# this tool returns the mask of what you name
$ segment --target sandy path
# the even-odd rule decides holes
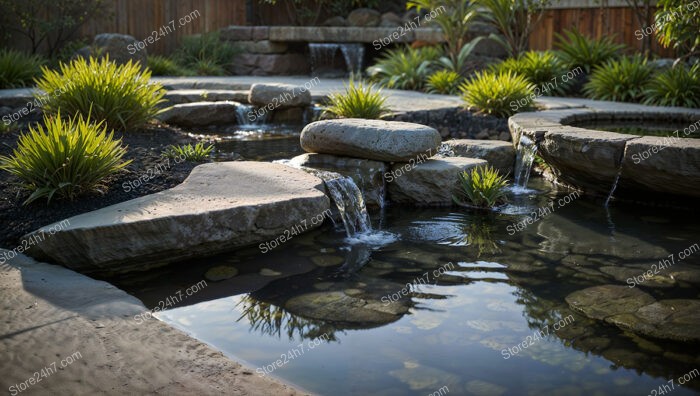
[[[78,395],[109,394],[130,395],[153,394],[182,395],[298,395],[302,393],[282,383],[255,375],[254,371],[228,359],[220,352],[155,319],[138,324],[133,317],[146,309],[140,301],[105,282],[97,281],[61,267],[37,262],[24,256],[19,256],[0,268],[0,392],[23,395]],[[43,377],[34,373],[51,366],[54,361],[57,370]],[[61,361],[71,356],[73,362],[60,369]],[[34,383],[26,382],[27,387],[17,387],[31,377],[41,380]]]

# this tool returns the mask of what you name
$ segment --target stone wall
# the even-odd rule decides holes
[[[511,137],[508,126],[508,120],[505,118],[498,118],[493,116],[477,114],[461,108],[452,108],[438,109],[410,112],[396,113],[388,119],[398,121],[402,121],[416,123],[430,126],[439,131],[443,140],[452,139],[471,139],[494,140],[511,141]]]

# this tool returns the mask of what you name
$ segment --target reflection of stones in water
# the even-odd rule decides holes
[[[408,312],[408,306],[400,301],[385,303],[348,295],[340,291],[329,291],[302,294],[288,300],[284,306],[290,311],[298,313],[313,319],[342,323],[362,325],[363,324],[376,325],[390,323],[395,321]]]
[[[480,380],[474,380],[467,382],[465,389],[472,394],[482,396],[499,396],[505,393],[508,389],[502,386],[494,384],[493,383]]]
[[[344,262],[343,258],[339,256],[327,255],[321,255],[317,256],[311,257],[311,261],[316,265],[320,267],[324,267],[335,266],[340,264]]]
[[[273,277],[281,275],[281,272],[276,271],[266,268],[264,268],[260,270],[259,273],[261,276],[268,276]]]
[[[217,266],[209,269],[204,275],[204,279],[211,281],[219,281],[229,279],[237,275],[239,271],[237,268],[230,266]]]
[[[449,387],[450,393],[459,394],[458,390],[462,387],[459,386],[459,377],[454,374],[435,368],[416,364],[410,361],[404,363],[404,368],[390,371],[389,374],[393,377],[408,385],[411,390],[419,390],[426,393],[431,392],[445,386]]]

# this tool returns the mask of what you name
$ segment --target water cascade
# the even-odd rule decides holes
[[[355,43],[308,43],[311,59],[312,71],[316,72],[322,65],[332,65],[338,50],[343,54],[347,67],[349,73],[357,72],[361,72],[363,63],[365,49],[363,44]]]
[[[367,211],[362,193],[352,179],[333,172],[321,172],[318,176],[323,179],[331,197],[339,211],[345,227],[347,235],[351,237],[359,233],[366,233],[372,230],[370,219]]]
[[[239,104],[236,109],[236,119],[239,126],[246,127],[251,127],[263,124],[265,124],[267,119],[268,113],[266,112],[256,112],[256,107],[252,105],[246,104]]]
[[[527,137],[523,135],[520,139],[517,149],[516,161],[514,174],[516,186],[526,188],[528,183],[531,170],[537,149],[537,144]]]

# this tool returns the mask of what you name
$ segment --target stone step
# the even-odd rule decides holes
[[[152,268],[188,258],[215,254],[276,239],[285,231],[304,223],[309,230],[319,226],[310,220],[330,208],[330,201],[323,192],[323,181],[301,170],[279,164],[241,161],[204,164],[196,167],[183,183],[171,189],[142,197],[69,218],[67,227],[64,222],[58,231],[48,236],[48,226],[25,236],[24,241],[36,235],[43,240],[28,252],[35,258],[49,260],[86,274],[111,274]],[[147,182],[142,175],[136,175],[135,179]]]
[[[516,153],[512,143],[495,140],[454,139],[443,142],[453,151],[455,157],[466,157],[486,160],[491,166],[499,170],[502,175],[513,174],[513,170]]]
[[[233,101],[243,103],[247,103],[249,91],[247,90],[228,90],[186,89],[176,89],[167,92],[164,98],[168,101],[169,105],[206,101],[210,102],[227,101]]]

